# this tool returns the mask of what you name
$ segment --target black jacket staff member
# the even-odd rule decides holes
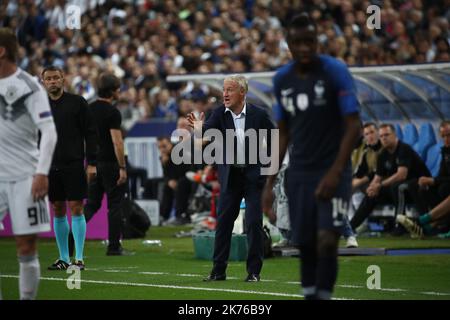
[[[89,105],[96,124],[99,139],[97,161],[97,178],[90,183],[88,189],[88,200],[85,206],[85,216],[88,221],[100,208],[103,195],[106,191],[108,207],[108,224],[109,241],[107,255],[122,255],[126,253],[121,246],[120,241],[122,230],[122,213],[120,209],[120,205],[124,198],[127,178],[123,139],[121,131],[121,115],[118,109],[112,105],[113,101],[118,99],[120,88],[120,80],[112,74],[104,73],[99,76],[98,83],[98,99]]]

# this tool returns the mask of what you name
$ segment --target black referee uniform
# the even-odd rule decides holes
[[[57,144],[54,153],[51,168],[49,175],[49,199],[51,202],[68,200],[71,201],[83,200],[86,196],[87,192],[87,186],[84,160],[86,159],[88,164],[95,165],[96,156],[97,136],[95,125],[86,100],[81,96],[65,92],[63,92],[62,96],[56,100],[49,99],[58,137]]]

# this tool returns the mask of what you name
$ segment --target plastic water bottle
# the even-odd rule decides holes
[[[142,241],[142,245],[143,244],[147,246],[157,246],[161,247],[162,245],[162,244],[161,240],[146,240]]]
[[[103,240],[101,241],[102,245],[107,246],[109,245],[109,240],[107,239],[105,240]],[[119,243],[122,244],[122,240],[120,238]]]

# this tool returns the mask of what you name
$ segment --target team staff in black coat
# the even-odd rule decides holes
[[[66,200],[72,215],[72,231],[75,242],[76,255],[74,263],[80,268],[84,269],[83,254],[84,244],[86,233],[86,222],[83,213],[83,200],[86,196],[87,182],[84,164],[85,158],[87,159],[87,170],[89,180],[95,171],[95,164],[97,135],[91,114],[86,101],[83,97],[69,93],[64,91],[64,75],[62,70],[56,67],[51,66],[45,68],[42,73],[43,82],[49,96],[50,105],[58,136],[58,141],[54,153],[49,178],[49,199],[55,212],[54,229],[60,256],[48,269],[53,270],[65,270],[70,264],[68,238],[70,230],[66,213]]]
[[[430,177],[431,175],[425,164],[418,154],[408,145],[398,140],[393,125],[389,124],[382,124],[379,128],[379,136],[383,149],[378,157],[376,173],[369,186],[366,191],[366,195],[363,200],[360,206],[356,211],[351,221],[351,225],[354,230],[369,216],[377,204],[383,201],[388,201],[396,206],[396,214],[402,214],[404,210],[404,192],[399,192],[400,185],[406,185],[412,181],[416,180],[420,177]],[[397,228],[394,232],[401,230]]]
[[[120,88],[120,80],[112,74],[104,73],[99,76],[98,85],[98,99],[89,106],[93,114],[95,121],[99,139],[97,161],[97,177],[89,184],[88,193],[88,200],[85,206],[86,219],[89,221],[98,210],[100,208],[103,195],[106,191],[108,207],[108,222],[109,242],[106,255],[125,255],[129,253],[123,250],[120,241],[122,230],[123,217],[120,206],[125,196],[127,175],[123,139],[121,129],[121,115],[118,109],[112,105],[113,101],[118,99]]]
[[[443,121],[439,127],[439,133],[443,141],[443,145],[441,149],[441,155],[442,159],[440,165],[439,173],[436,177],[422,176],[416,181],[408,186],[408,189],[420,215],[426,213],[436,206],[450,195],[450,121]]]
[[[242,198],[245,198],[246,205],[245,220],[245,228],[248,242],[247,275],[245,281],[250,282],[260,281],[260,272],[262,268],[264,255],[261,198],[266,176],[261,175],[261,162],[259,161],[255,164],[249,164],[249,143],[245,141],[244,134],[249,129],[267,129],[269,134],[274,125],[267,112],[261,108],[246,102],[246,96],[248,89],[248,84],[246,78],[240,75],[225,77],[223,87],[223,96],[224,104],[213,111],[210,117],[203,123],[202,130],[215,129],[219,130],[224,138],[224,145],[226,145],[226,129],[234,130],[237,137],[235,159],[232,165],[226,163],[218,164],[219,180],[221,187],[214,250],[214,264],[211,272],[205,281],[226,280],[226,271],[230,250],[233,225],[235,220],[238,216]],[[192,127],[197,119],[192,112],[187,117]],[[225,150],[223,154],[224,160],[230,157],[230,150]],[[199,117],[201,122],[204,118],[204,114]],[[270,139],[268,139],[268,149],[270,150]]]

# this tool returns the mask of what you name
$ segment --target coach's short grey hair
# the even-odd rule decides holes
[[[247,78],[241,75],[237,74],[234,75],[226,76],[224,80],[224,82],[227,81],[232,81],[237,83],[240,87],[244,89],[245,93],[249,92],[248,91],[248,82]]]

